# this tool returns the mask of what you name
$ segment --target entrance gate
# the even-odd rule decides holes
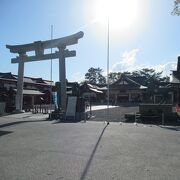
[[[18,77],[17,84],[16,105],[16,111],[18,112],[22,112],[23,98],[23,86],[24,84],[23,80],[24,74],[24,63],[27,62],[31,62],[44,60],[55,59],[59,59],[59,80],[61,83],[61,108],[66,111],[66,73],[65,62],[65,58],[70,57],[76,56],[76,51],[70,51],[65,47],[70,45],[77,44],[79,39],[83,37],[84,33],[80,31],[80,32],[77,33],[72,35],[57,39],[50,40],[44,41],[36,41],[32,43],[28,44],[18,45],[5,45],[7,46],[5,47],[9,49],[11,53],[18,53],[19,56],[11,59],[11,63],[18,63]],[[44,50],[46,49],[50,49],[52,48],[56,48],[59,50],[55,52],[50,54],[44,54]],[[35,51],[35,56],[28,56],[26,53],[31,51]]]

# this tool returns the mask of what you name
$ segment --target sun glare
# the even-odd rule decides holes
[[[95,10],[94,14],[97,21],[106,26],[109,18],[110,29],[124,29],[128,28],[137,21],[138,17],[138,0],[97,0],[95,6],[94,10]]]

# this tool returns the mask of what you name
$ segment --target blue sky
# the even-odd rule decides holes
[[[84,36],[77,45],[69,46],[69,50],[76,50],[78,56],[71,58],[67,58],[66,65],[67,79],[70,81],[79,81],[83,80],[85,74],[90,67],[101,67],[106,75],[107,37],[107,27],[94,20],[95,17],[93,9],[96,0],[0,0],[0,21],[1,25],[0,32],[0,72],[11,72],[17,75],[18,64],[11,64],[11,58],[15,57],[15,54],[11,54],[5,46],[7,44],[11,45],[29,43],[40,40],[48,40],[51,36],[51,25],[53,25],[53,37],[57,38],[69,35],[80,31],[84,31]],[[145,67],[154,68],[159,71],[163,70],[165,74],[169,74],[171,69],[176,69],[177,57],[180,53],[179,35],[180,31],[180,17],[172,16],[171,12],[173,8],[173,0],[138,0],[138,17],[136,22],[130,27],[124,30],[115,30],[110,28],[110,71],[131,71]],[[50,61],[40,61],[42,62],[25,63],[25,76],[40,77],[46,79],[50,79]],[[53,80],[58,82],[58,61],[53,59]],[[122,23],[118,21],[116,23]]]

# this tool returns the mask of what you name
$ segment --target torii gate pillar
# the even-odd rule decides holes
[[[17,86],[17,90],[15,102],[16,104],[16,110],[21,112],[23,107],[22,108],[23,104],[23,89],[24,83],[23,79],[24,75],[24,64],[23,57],[24,55],[22,54],[19,56],[21,60],[19,63],[18,68],[18,73]]]
[[[63,48],[59,48],[60,55],[59,60],[59,80],[61,83],[61,92],[60,90],[61,94],[60,100],[61,104],[61,108],[64,110],[66,110],[66,101],[67,97],[66,90],[67,90],[66,85],[66,72],[65,61],[64,50]]]

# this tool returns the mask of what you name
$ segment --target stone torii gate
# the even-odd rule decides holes
[[[18,45],[6,45],[6,48],[10,49],[11,54],[12,53],[17,53],[20,55],[15,58],[11,58],[11,63],[18,63],[18,77],[17,84],[16,105],[16,111],[18,112],[22,112],[23,100],[23,86],[24,84],[23,80],[24,74],[24,63],[27,62],[31,62],[44,60],[55,59],[59,59],[59,80],[61,83],[61,108],[65,110],[66,110],[66,99],[67,95],[66,94],[66,73],[65,62],[65,58],[70,57],[76,56],[76,51],[70,51],[65,47],[70,45],[77,44],[79,39],[83,37],[84,33],[80,31],[78,33],[68,36],[57,39],[50,40],[44,41],[36,41],[32,43],[28,44]],[[52,48],[56,48],[60,51],[57,51],[51,54],[44,54],[44,50],[46,49],[50,49]],[[31,51],[35,51],[35,56],[28,56],[26,53]]]

